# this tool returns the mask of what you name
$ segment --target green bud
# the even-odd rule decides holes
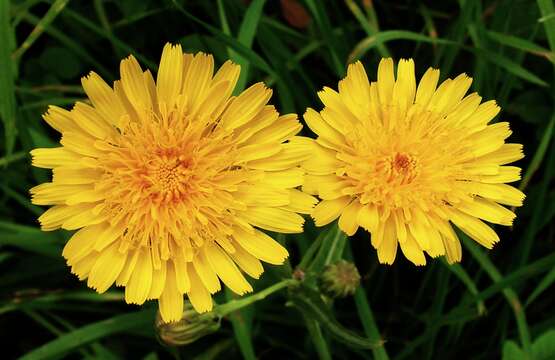
[[[212,312],[200,314],[193,309],[189,302],[186,302],[184,311],[181,320],[169,323],[164,323],[158,311],[155,322],[155,326],[157,337],[163,344],[171,346],[182,346],[193,342],[206,335],[216,332],[220,327],[220,322],[221,318]]]
[[[319,279],[321,287],[325,294],[333,298],[345,297],[353,295],[360,282],[360,275],[356,267],[353,263],[341,260],[333,264],[327,265]]]

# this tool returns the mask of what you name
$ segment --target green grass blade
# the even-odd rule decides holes
[[[5,139],[5,152],[8,157],[12,152],[15,144],[16,134],[16,107],[15,88],[14,84],[16,72],[16,68],[10,53],[14,43],[14,30],[10,22],[10,1],[0,1],[0,45],[0,75],[0,110],[0,116],[4,125]]]
[[[433,38],[429,36],[409,31],[401,30],[390,30],[381,32],[373,36],[365,38],[359,42],[349,56],[349,62],[355,61],[361,58],[365,53],[379,44],[395,40],[409,40],[427,43],[434,43],[451,46],[460,47],[460,48],[473,53],[477,56],[504,69],[513,74],[531,83],[542,86],[547,86],[548,84],[530,71],[506,57],[487,50],[465,46],[453,41],[439,38]]]
[[[48,26],[48,25],[54,21],[54,20],[66,6],[69,0],[55,0],[54,2],[44,16],[39,22],[20,46],[12,55],[13,59],[17,61],[34,43],[42,34]]]
[[[528,298],[526,299],[525,306],[526,307],[530,304],[542,294],[546,289],[550,288],[555,281],[555,267],[553,267],[542,279],[540,282],[532,292]]]
[[[551,118],[547,126],[544,131],[539,145],[535,152],[531,162],[527,169],[519,186],[519,190],[524,190],[529,183],[532,177],[540,167],[541,164],[544,159],[546,153],[549,145],[553,137],[553,129],[555,125],[555,112]]]
[[[520,340],[524,350],[530,357],[531,353],[531,338],[525,315],[524,309],[514,289],[508,288],[503,289],[503,293],[514,314],[518,329]],[[459,237],[467,249],[482,268],[495,283],[502,281],[503,276],[495,266],[474,241],[467,237],[466,235],[459,232]]]
[[[331,24],[327,14],[328,13],[325,7],[325,2],[314,0],[306,0],[306,4],[310,10],[322,35],[324,41],[328,46],[331,58],[333,69],[336,75],[343,78],[346,69],[340,53],[341,44],[337,39],[332,30]]]
[[[253,0],[250,4],[244,15],[243,20],[240,26],[238,36],[238,41],[242,44],[249,48],[251,48],[260,19],[263,13],[263,8],[267,0]],[[241,72],[238,80],[236,89],[241,91],[245,88],[248,78],[250,64],[249,61],[241,56],[236,61],[241,67]]]
[[[249,60],[250,64],[256,67],[270,75],[276,76],[274,71],[263,58],[251,49],[247,47],[231,36],[227,35],[217,28],[199,19],[188,11],[175,0],[172,1],[176,8],[188,18],[206,29],[210,32],[219,40],[229,46],[235,51]]]
[[[113,79],[112,71],[110,71],[96,60],[94,56],[89,52],[80,44],[58,29],[51,24],[44,30],[49,34],[49,35],[56,39],[67,48],[71,50],[84,62],[93,66],[96,71],[106,79]],[[22,15],[23,20],[29,24],[36,25],[40,22],[39,18],[27,13]]]
[[[479,292],[477,287],[473,280],[468,274],[464,268],[459,264],[449,264],[442,258],[441,260],[442,264],[450,270],[466,287],[469,292],[474,296],[478,296]],[[478,313],[481,315],[486,313],[486,308],[483,300],[479,299],[481,300],[476,300]]]
[[[543,18],[543,23],[547,37],[550,48],[553,51],[555,51],[555,8],[553,0],[537,0],[537,3]]]
[[[345,2],[361,26],[368,36],[372,36],[379,31],[369,20],[363,13],[360,8],[354,0],[345,0]],[[378,51],[382,57],[390,57],[391,55],[389,51],[385,45],[380,43],[377,46]]]
[[[330,351],[319,324],[316,320],[304,316],[306,325],[312,341],[315,346],[318,356],[319,360],[332,360],[332,357]]]
[[[252,317],[253,315],[252,308],[246,308],[235,311],[229,315],[229,320],[231,321],[235,338],[244,359],[251,360],[255,360],[256,356],[252,340]],[[235,296],[227,287],[225,290],[227,301],[233,301]]]
[[[388,354],[385,348],[384,341],[376,324],[374,315],[372,311],[363,286],[358,286],[355,292],[354,297],[356,307],[359,318],[363,326],[364,332],[370,341],[381,345],[371,349],[375,360],[388,360],[389,358]],[[350,243],[347,243],[345,250],[345,258],[350,261],[353,261]]]
[[[93,22],[82,16],[78,13],[68,9],[64,12],[71,18],[75,20],[75,21],[99,36],[111,40],[115,47],[120,50],[127,54],[132,54],[140,61],[153,71],[157,70],[158,66],[157,64],[136,51],[135,49],[126,43],[115,36],[113,36],[107,31]]]
[[[518,262],[522,265],[526,263],[530,254],[532,247],[540,228],[544,215],[544,210],[546,206],[543,201],[538,202],[532,210],[532,215],[527,224],[518,254]],[[547,158],[552,160],[548,161],[545,167],[543,179],[539,184],[536,195],[538,199],[544,199],[549,195],[551,181],[555,175],[555,155],[555,142],[552,142],[550,153]]]
[[[102,338],[131,329],[147,326],[152,326],[154,319],[154,311],[150,309],[140,311],[116,316],[111,318],[90,324],[65,334],[33,350],[19,359],[24,360],[31,360],[48,359],[64,355],[80,347],[81,346]]]
[[[488,30],[487,35],[490,39],[499,43],[503,45],[507,46],[538,56],[546,58],[549,62],[555,63],[555,54],[547,49],[538,45],[531,41],[514,36],[490,30]]]

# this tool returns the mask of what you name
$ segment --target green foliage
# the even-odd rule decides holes
[[[234,0],[204,1],[164,0],[136,1],[0,0],[0,270],[0,337],[5,345],[2,358],[51,359],[67,357],[114,359],[193,358],[197,359],[246,358],[397,359],[490,358],[543,360],[555,358],[555,321],[553,285],[555,281],[555,186],[554,98],[555,40],[555,8],[552,0],[477,0],[434,2],[340,0],[328,1],[300,0],[292,7],[294,1]],[[69,232],[41,232],[35,219],[44,210],[30,203],[27,189],[50,178],[47,171],[30,167],[28,152],[36,146],[54,147],[60,137],[40,120],[48,104],[67,107],[84,97],[79,78],[94,70],[110,82],[118,77],[119,60],[132,52],[145,67],[155,71],[164,42],[181,43],[186,50],[212,52],[218,65],[230,58],[242,66],[239,89],[261,80],[274,89],[273,102],[280,111],[303,114],[307,107],[322,108],[316,94],[323,86],[335,87],[348,63],[360,58],[372,80],[380,57],[414,58],[419,76],[430,66],[440,67],[442,80],[465,72],[474,78],[473,88],[486,100],[496,99],[503,109],[501,117],[512,124],[511,142],[524,143],[526,158],[517,164],[523,168],[523,180],[517,185],[528,194],[523,208],[516,209],[518,217],[512,229],[498,229],[502,242],[489,252],[465,238],[462,264],[450,266],[442,259],[429,259],[427,267],[415,267],[399,256],[393,266],[379,265],[367,233],[360,231],[349,240],[333,225],[317,230],[308,219],[305,233],[278,237],[292,253],[284,266],[267,266],[263,277],[254,283],[255,293],[241,298],[222,292],[216,298],[214,314],[221,322],[220,330],[179,349],[163,346],[157,341],[154,330],[155,304],[151,302],[141,309],[123,303],[123,293],[119,288],[100,295],[72,276],[60,254]],[[356,263],[363,281],[351,298],[333,300],[318,292],[318,277],[326,265],[344,259]]]

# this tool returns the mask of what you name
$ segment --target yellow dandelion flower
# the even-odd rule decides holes
[[[488,249],[499,241],[498,235],[481,220],[495,224],[511,225],[515,215],[502,205],[521,206],[525,194],[506,184],[520,179],[521,168],[505,165],[523,157],[522,145],[504,143],[511,133],[507,121],[488,125],[500,110],[494,101],[481,102],[481,97],[476,93],[465,96],[473,80],[464,74],[445,81],[437,87],[439,76],[438,69],[428,69],[417,86],[413,60],[400,60],[395,78],[393,59],[383,59],[379,65],[376,82],[370,83],[362,64],[358,62],[349,66],[346,78],[339,82],[339,92],[326,87],[318,94],[325,107],[320,113],[308,108],[304,116],[306,123],[318,136],[314,144],[313,157],[303,165],[308,173],[305,179],[305,191],[319,196],[322,200],[311,213],[317,226],[323,226],[339,218],[339,226],[347,235],[353,235],[360,226],[369,231],[380,262],[393,264],[399,245],[406,258],[417,265],[426,265],[424,252],[433,257],[445,255],[450,263],[461,260],[461,246],[452,224]]]
[[[144,72],[132,55],[120,62],[121,78],[111,88],[95,72],[83,78],[81,83],[92,104],[78,102],[71,111],[52,106],[44,116],[46,122],[61,133],[61,147],[31,151],[34,166],[53,170],[53,181],[31,188],[33,204],[52,205],[39,219],[43,230],[78,230],[66,244],[63,254],[74,274],[101,294],[114,284],[125,287],[125,298],[128,303],[141,304],[149,299],[158,299],[161,315],[165,322],[180,320],[183,309],[183,293],[187,295],[194,308],[201,313],[212,309],[212,294],[220,290],[220,281],[239,295],[253,290],[241,272],[257,279],[263,271],[261,263],[282,264],[288,255],[287,250],[260,229],[286,233],[301,233],[304,220],[300,213],[310,213],[317,200],[295,188],[302,185],[304,173],[299,164],[308,157],[310,139],[294,136],[302,129],[296,115],[279,116],[275,108],[267,104],[272,92],[261,83],[255,84],[236,97],[231,96],[240,72],[240,67],[228,61],[214,75],[214,57],[206,54],[184,54],[180,46],[164,46],[156,82],[148,70]]]

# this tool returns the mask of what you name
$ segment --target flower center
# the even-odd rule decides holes
[[[418,172],[416,160],[410,155],[405,153],[397,153],[390,159],[390,166],[391,170],[389,180],[389,182],[396,181],[401,184],[411,183],[417,175]]]
[[[169,200],[171,198],[175,199],[179,198],[183,195],[183,191],[186,186],[186,181],[188,177],[188,171],[189,165],[183,156],[176,157],[166,158],[164,157],[154,160],[147,170],[149,179],[151,183],[151,189],[155,195],[157,194]]]

